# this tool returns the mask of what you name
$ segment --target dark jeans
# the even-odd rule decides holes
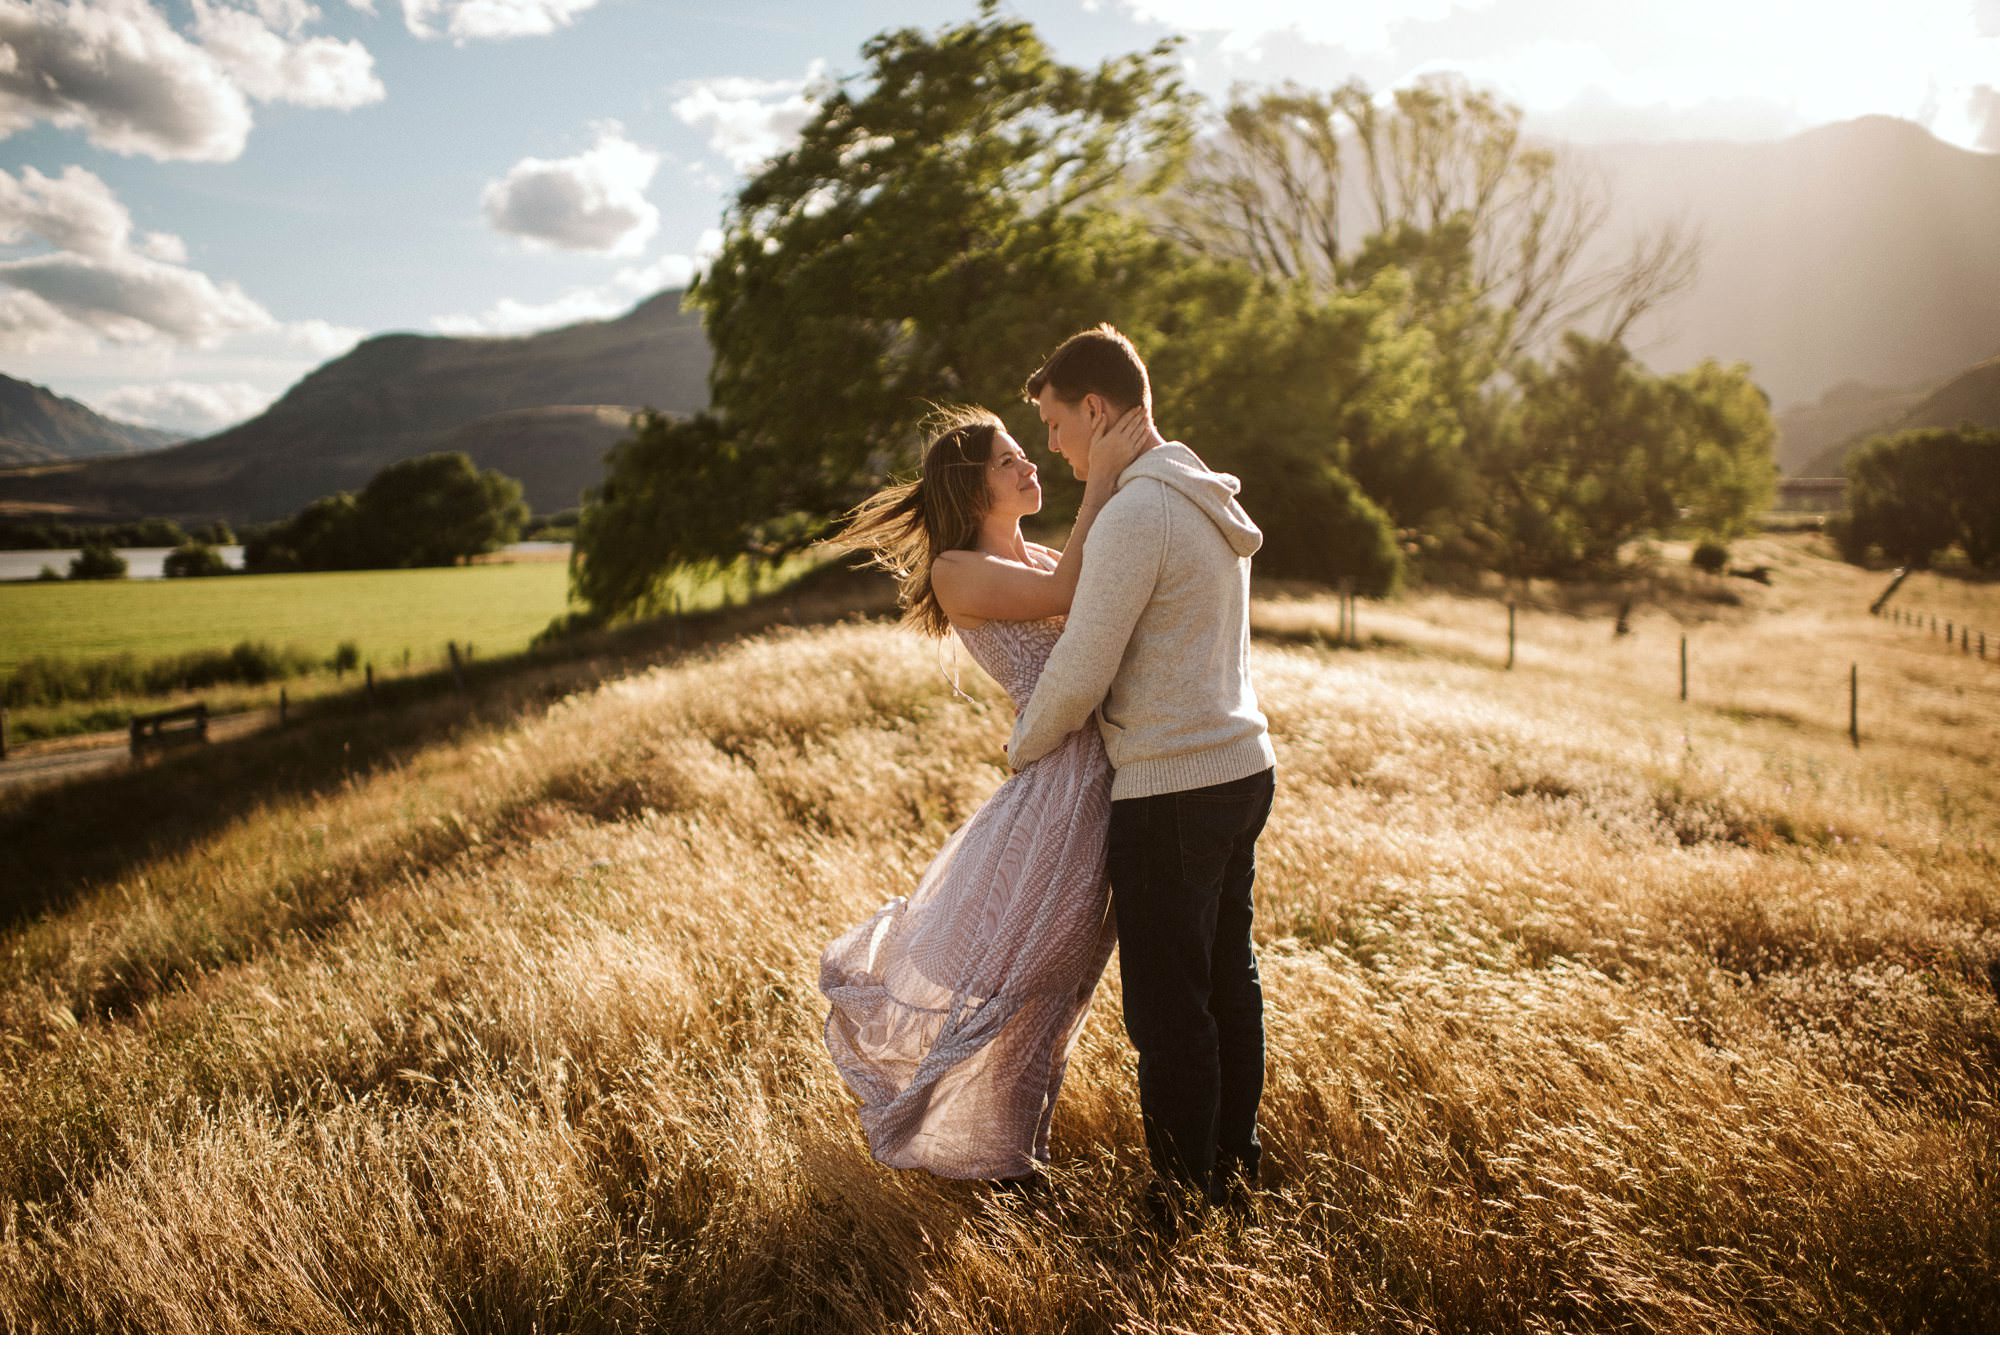
[[[1137,1051],[1140,1100],[1146,1140],[1155,1171],[1163,1178],[1216,1197],[1233,1174],[1255,1180],[1260,1153],[1255,1122],[1263,1084],[1264,1048],[1261,987],[1250,936],[1256,841],[1270,813],[1275,774],[1270,769],[1214,787],[1112,802],[1108,859],[1120,954],[1126,1029]]]

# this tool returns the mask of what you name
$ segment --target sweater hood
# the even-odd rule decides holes
[[[1146,452],[1125,469],[1118,480],[1121,487],[1143,477],[1158,480],[1187,498],[1203,511],[1240,557],[1250,557],[1260,548],[1264,536],[1238,502],[1241,481],[1233,475],[1212,471],[1183,443],[1171,441]]]

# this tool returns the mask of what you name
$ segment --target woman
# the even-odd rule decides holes
[[[822,957],[821,987],[832,1005],[824,1036],[836,1065],[861,1101],[861,1120],[876,1159],[953,1178],[1026,1179],[1047,1159],[1050,1122],[1066,1063],[1115,940],[1104,872],[1111,771],[1094,724],[1002,785],[945,844],[911,896],[893,901],[831,944]],[[1138,451],[1147,422],[1140,410],[1093,436],[1086,492],[1065,552],[1025,542],[1019,522],[1042,506],[1037,470],[992,412],[955,408],[934,433],[916,481],[887,488],[861,504],[836,542],[873,552],[878,563],[898,577],[904,618],[927,636],[953,633],[1020,708],[1026,704],[1071,605],[1091,523]]]

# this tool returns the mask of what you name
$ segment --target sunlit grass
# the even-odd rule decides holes
[[[1677,626],[1647,607],[1615,642],[1609,615],[1536,611],[1506,672],[1504,605],[1435,595],[1363,609],[1361,650],[1315,643],[1337,620],[1326,596],[1260,601],[1257,683],[1279,747],[1280,795],[1260,853],[1258,929],[1269,1017],[1268,1181],[1260,1224],[1217,1223],[1166,1251],[1132,1227],[1144,1161],[1113,962],[1055,1118],[1056,1200],[1040,1209],[873,1163],[819,1039],[818,951],[831,936],[913,882],[934,848],[1004,777],[1005,698],[961,657],[959,699],[926,643],[881,622],[760,636],[540,706],[526,698],[333,790],[271,799],[215,835],[147,862],[0,939],[0,1325],[17,1330],[750,1330],[1981,1329],[2000,1315],[1996,795],[2000,723],[1975,715],[1995,676],[1848,611],[1874,580],[1784,551],[1779,587],[1735,607],[1686,608],[1706,682],[1678,701]],[[1924,681],[1877,710],[1857,751],[1820,683],[1865,655],[1873,682]]]

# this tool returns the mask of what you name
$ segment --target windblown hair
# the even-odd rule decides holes
[[[1130,340],[1107,322],[1067,338],[1027,381],[1023,390],[1027,401],[1035,401],[1045,387],[1052,389],[1058,399],[1067,404],[1079,403],[1089,392],[1104,397],[1117,413],[1136,407],[1152,408],[1148,370]]]
[[[973,547],[982,520],[991,503],[987,471],[996,433],[1004,428],[998,416],[984,408],[963,406],[938,409],[923,430],[929,440],[917,479],[884,487],[856,507],[833,542],[846,548],[872,552],[875,564],[897,578],[904,621],[928,636],[943,637],[950,632],[950,624],[931,587],[931,567],[940,552]]]

